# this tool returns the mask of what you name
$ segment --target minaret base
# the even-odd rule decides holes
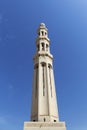
[[[65,122],[57,122],[53,123],[49,122],[24,122],[24,130],[66,130]]]

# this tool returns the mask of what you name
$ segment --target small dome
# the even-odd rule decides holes
[[[49,31],[48,30],[45,25],[44,23],[40,23],[38,30],[39,33],[40,31],[40,29],[45,29],[45,31]]]
[[[45,27],[45,25],[46,24],[42,23],[39,25]]]

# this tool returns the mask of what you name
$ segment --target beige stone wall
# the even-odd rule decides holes
[[[42,121],[49,122],[59,121],[58,112],[57,102],[56,97],[55,83],[54,78],[53,65],[52,60],[53,62],[53,57],[50,52],[50,41],[48,37],[48,31],[44,24],[41,24],[38,30],[38,36],[36,41],[36,45],[37,51],[34,57],[34,77],[33,84],[32,99],[32,103],[31,120],[33,121],[37,121],[44,122]]]
[[[24,125],[24,130],[66,130],[65,122],[53,123],[46,123],[40,122],[42,123],[34,122],[36,123],[30,122],[25,122]]]

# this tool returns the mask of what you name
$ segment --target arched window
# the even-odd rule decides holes
[[[44,119],[44,123],[46,121],[45,117]]]
[[[45,50],[45,44],[44,43],[40,43],[42,44],[42,50]]]
[[[52,68],[51,64],[48,64],[49,72],[49,74],[50,86],[51,98],[52,96],[52,73],[51,75]]]
[[[52,65],[50,64],[48,64],[48,68],[52,68]]]
[[[42,31],[42,37],[44,35],[44,31]]]
[[[46,44],[46,51],[48,51],[48,44]]]
[[[41,64],[42,66],[46,66],[46,63],[45,62],[41,62]]]
[[[46,31],[45,34],[46,35],[47,35]]]
[[[43,62],[41,63],[42,67],[42,78],[43,90],[43,96],[45,96],[45,86],[46,88],[45,84],[46,86],[45,81],[46,83],[45,75],[46,65],[47,64]]]

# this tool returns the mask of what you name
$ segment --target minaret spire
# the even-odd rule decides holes
[[[45,51],[49,52],[50,51],[49,48],[50,41],[48,37],[48,30],[45,25],[44,23],[41,23],[37,31],[38,36],[36,40],[37,50],[38,51],[40,51],[47,52]]]
[[[41,121],[48,122],[55,122],[59,121],[58,112],[56,97],[55,87],[54,76],[53,69],[53,65],[52,60],[53,62],[53,57],[50,53],[50,41],[48,37],[48,30],[45,25],[44,23],[41,23],[38,29],[37,34],[38,32],[38,38],[37,36],[36,43],[37,51],[34,57],[34,76],[33,87],[32,108],[31,117],[31,121],[36,121],[43,122]]]
[[[48,37],[48,30],[45,25],[44,23],[41,23],[37,31],[37,36],[38,34],[36,41],[36,52],[33,59],[34,61],[34,70],[33,83],[32,100],[31,117],[31,121],[29,122],[25,122],[24,125],[24,130],[66,130],[65,122],[60,122],[59,119],[58,112],[57,101],[55,87],[54,75],[53,68],[53,57],[51,53],[50,52],[50,40]]]

